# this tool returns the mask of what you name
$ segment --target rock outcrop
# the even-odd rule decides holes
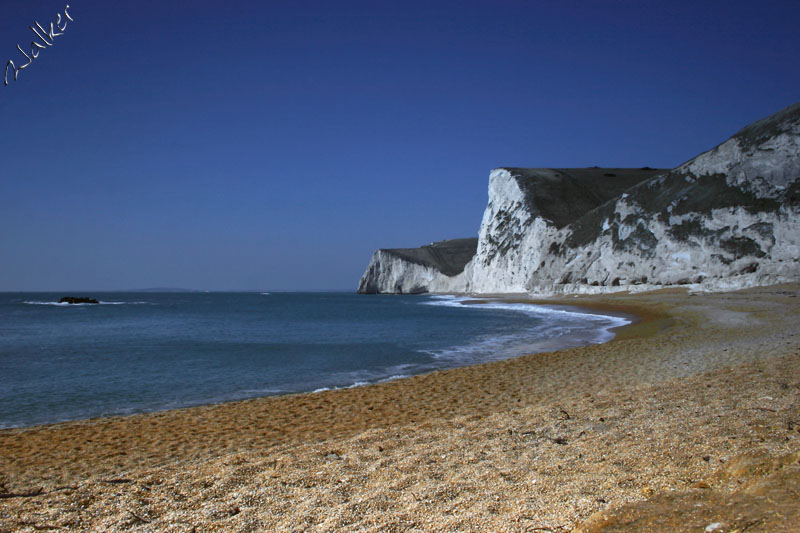
[[[672,170],[636,169],[540,169],[498,168],[490,174],[488,205],[481,223],[476,253],[458,272],[441,270],[435,262],[421,263],[408,258],[414,255],[377,251],[360,284],[373,292],[440,292],[564,294],[646,290],[679,285],[701,290],[727,290],[799,280],[800,272],[800,103],[746,127],[727,141]]]
[[[60,299],[58,303],[79,304],[99,304],[99,301],[93,298],[85,297],[79,297],[65,296]]]

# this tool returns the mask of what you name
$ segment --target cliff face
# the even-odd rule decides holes
[[[413,292],[461,292],[484,293],[523,292],[542,294],[610,292],[620,290],[644,290],[684,284],[703,290],[726,290],[798,280],[800,272],[800,103],[795,105],[747,127],[722,144],[671,170],[635,169],[543,169],[499,168],[490,174],[489,201],[481,223],[475,256],[457,275],[446,274],[433,264],[422,265],[396,253],[390,257],[375,256],[364,278],[375,280],[376,292],[397,292],[390,281],[415,277]],[[383,278],[369,275],[371,269],[383,272]]]
[[[539,270],[546,267],[548,258],[561,247],[561,243],[572,227],[588,213],[623,193],[626,189],[655,175],[660,171],[649,169],[534,169],[502,168],[491,171],[489,183],[489,201],[480,227],[478,250],[472,265],[471,290],[479,293],[528,292],[531,280],[537,275],[551,275]]]
[[[426,292],[468,292],[468,280],[471,273],[465,273],[465,267],[475,255],[479,239],[473,238],[465,238],[438,242],[418,248],[394,249],[381,249],[376,251],[359,283],[358,292],[366,294],[385,293],[415,294]]]

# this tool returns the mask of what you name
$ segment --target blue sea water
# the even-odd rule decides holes
[[[349,293],[80,293],[100,300],[101,304],[57,304],[62,294],[28,293],[0,293],[0,429],[103,416],[123,415],[257,397],[363,385],[448,368],[468,365],[530,353],[606,341],[613,336],[608,329],[628,322],[625,318],[596,315],[560,308],[493,302],[473,304],[463,298],[439,296],[366,296]]]

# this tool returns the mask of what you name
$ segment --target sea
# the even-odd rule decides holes
[[[61,293],[0,293],[0,428],[22,427],[72,420],[149,412],[259,397],[362,386],[433,371],[515,357],[520,355],[608,341],[614,336],[610,329],[629,323],[626,317],[602,315],[573,308],[432,295],[362,295],[346,292],[116,292],[69,294],[96,298],[100,304],[60,304]]]

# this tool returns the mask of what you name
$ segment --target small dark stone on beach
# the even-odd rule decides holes
[[[558,420],[570,420],[571,418],[570,414],[561,406],[556,406],[551,410],[550,415],[553,419]]]

